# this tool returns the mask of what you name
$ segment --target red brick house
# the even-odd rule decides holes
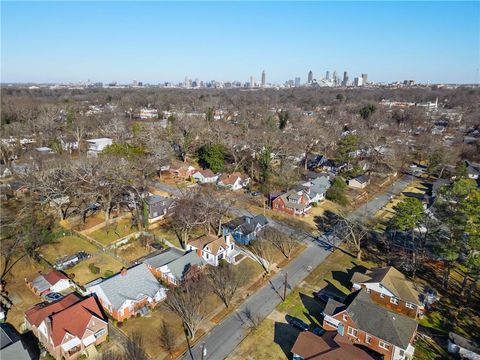
[[[105,341],[108,335],[108,325],[107,320],[98,303],[94,296],[83,298],[75,293],[71,293],[58,301],[45,305],[37,305],[29,310],[25,314],[25,325],[27,329],[31,330],[46,350],[57,360],[64,359],[75,359],[82,355],[89,355],[89,350],[93,350],[96,354],[95,346]]]
[[[291,190],[279,196],[278,196],[272,200],[272,210],[278,211],[286,213],[290,215],[305,215],[309,211],[311,207],[310,203],[310,199],[306,193],[302,190],[299,191],[295,190]]]
[[[365,346],[383,355],[385,360],[401,360],[412,359],[414,352],[414,340],[418,324],[415,320],[409,317],[391,312],[384,308],[375,304],[368,294],[364,291],[360,290],[349,295],[343,304],[330,298],[327,303],[324,312],[323,327],[327,330],[336,330],[340,336],[347,338],[355,344]]]
[[[405,275],[393,267],[385,267],[381,268],[373,268],[364,273],[357,272],[353,274],[351,281],[353,286],[353,291],[364,289],[370,296],[374,302],[391,310],[415,318],[424,312],[424,306],[419,299],[420,294],[414,287],[412,283],[405,277]]]

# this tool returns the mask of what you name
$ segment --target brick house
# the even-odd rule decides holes
[[[357,272],[353,274],[351,281],[353,286],[353,290],[364,289],[370,296],[374,302],[390,310],[415,318],[423,313],[424,306],[419,299],[420,293],[415,289],[413,285],[405,276],[405,275],[393,267],[373,268],[364,273]]]
[[[418,324],[415,320],[409,317],[391,312],[384,308],[375,304],[368,294],[364,291],[358,291],[349,295],[343,304],[330,298],[327,303],[323,313],[324,314],[323,327],[327,330],[336,330],[340,336],[344,337],[359,345],[365,346],[383,355],[385,360],[401,360],[412,359],[414,352],[414,340]]]
[[[44,304],[36,305],[25,313],[25,325],[27,329],[31,330],[43,346],[56,360],[65,359],[75,359],[82,355],[88,356],[90,348],[96,354],[95,346],[105,341],[108,335],[108,325],[107,320],[98,303],[94,296],[83,298],[73,292],[65,297],[55,302],[45,305]]]
[[[304,215],[311,209],[310,200],[309,196],[302,190],[299,191],[295,190],[291,190],[279,196],[278,196],[272,200],[272,210],[278,211],[286,213],[290,215]]]
[[[143,262],[154,275],[156,277],[165,281],[172,285],[180,285],[188,271],[193,266],[197,266],[202,269],[206,265],[206,261],[194,251],[185,253],[185,251],[172,247],[159,254],[145,258]]]
[[[166,289],[161,285],[150,271],[145,264],[141,263],[127,269],[123,269],[118,273],[106,279],[101,278],[84,285],[88,293],[95,293],[105,311],[118,321],[122,321],[138,314],[143,315],[148,313],[149,309],[153,308],[166,298]]]

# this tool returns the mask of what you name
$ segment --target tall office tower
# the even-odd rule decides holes
[[[261,83],[262,87],[264,87],[266,82],[266,76],[265,71],[262,71],[261,79]]]
[[[300,87],[300,83],[301,79],[300,77],[296,77],[295,80],[295,87]]]
[[[347,71],[344,71],[343,77],[342,86],[347,86],[348,82],[348,76]]]
[[[354,80],[354,86],[359,87],[357,86],[362,86],[363,84],[363,82],[362,77],[355,77]]]
[[[327,81],[330,80],[330,71],[326,71],[326,79]]]
[[[333,75],[333,79],[334,85],[338,85],[337,73],[336,70],[334,70]]]
[[[363,74],[361,75],[362,79],[362,84],[365,85],[367,84],[368,78],[368,74]]]
[[[250,87],[254,87],[254,80],[253,76],[250,76]]]
[[[313,72],[311,71],[309,71],[308,76],[308,82],[309,84],[312,83],[313,79]]]

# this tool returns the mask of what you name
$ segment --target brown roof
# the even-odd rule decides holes
[[[203,170],[198,170],[194,173],[200,173],[203,177],[207,178],[210,177],[214,177],[215,175],[210,169],[207,169]]]
[[[48,283],[52,285],[54,285],[61,280],[66,279],[68,279],[68,277],[63,273],[57,270],[53,269],[48,273],[44,275],[43,276]]]
[[[210,252],[215,255],[218,253],[220,247],[226,248],[227,246],[225,240],[223,236],[218,237],[211,235],[204,235],[194,240],[189,242],[188,244],[198,249],[203,249],[208,245]]]
[[[342,339],[340,335],[336,337],[337,333],[333,331],[329,331],[320,337],[308,331],[304,331],[299,334],[291,351],[292,353],[296,354],[305,359],[314,360],[344,360],[348,359],[363,360],[370,360],[374,359],[370,355],[347,340]]]
[[[25,316],[27,321],[32,325],[39,326],[44,319],[53,313],[57,313],[74,304],[81,300],[80,296],[74,293],[72,293],[58,301],[52,303],[45,306],[41,304],[37,305],[30,309],[26,311]]]
[[[420,305],[419,292],[414,288],[412,283],[405,277],[405,275],[392,266],[388,267],[380,268],[373,268],[367,271],[365,274],[357,272],[353,274],[351,281],[353,283],[380,283],[397,297],[408,302],[415,304]]]
[[[223,174],[219,179],[219,181],[226,185],[233,185],[238,178],[242,179],[242,174],[239,172],[235,172],[231,174]]]

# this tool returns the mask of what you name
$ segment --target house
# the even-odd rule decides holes
[[[230,221],[222,226],[223,236],[231,235],[235,241],[239,243],[244,245],[248,245],[252,240],[254,240],[259,232],[268,225],[268,221],[266,217],[262,215],[253,216],[244,216],[238,217]]]
[[[0,359],[5,360],[30,360],[36,357],[31,356],[27,348],[23,343],[20,336],[16,330],[10,324],[0,323]]]
[[[307,165],[308,169],[314,171],[318,170],[330,172],[334,174],[336,174],[345,167],[346,167],[346,164],[340,164],[334,160],[326,158],[325,156],[321,155],[317,155],[307,161]]]
[[[116,321],[122,321],[131,317],[137,314],[143,315],[148,312],[148,309],[154,307],[166,298],[166,290],[157,280],[149,270],[145,264],[142,263],[126,269],[125,267],[117,274],[105,279],[101,278],[93,281],[85,285],[88,293],[95,293],[105,311],[111,315]]]
[[[108,334],[108,321],[99,304],[95,296],[90,296],[83,298],[76,293],[72,293],[55,302],[48,304],[39,304],[28,310],[25,314],[25,325],[26,329],[31,330],[43,346],[56,360],[67,359],[75,359],[83,355],[88,356],[90,352],[96,353],[95,346],[107,340]]]
[[[92,156],[96,156],[100,153],[108,146],[109,146],[113,144],[113,140],[110,138],[99,138],[95,139],[85,140],[88,145],[88,148],[87,155]]]
[[[236,191],[245,187],[249,184],[250,179],[249,178],[244,176],[240,173],[239,172],[235,172],[231,174],[224,174],[218,178],[218,180],[217,184],[221,187]]]
[[[385,307],[390,310],[415,318],[423,313],[424,307],[420,299],[420,293],[414,288],[412,283],[405,277],[405,275],[392,266],[380,268],[372,268],[365,273],[355,272],[351,280],[354,291],[364,289],[370,296],[374,302]]]
[[[215,175],[210,169],[207,169],[203,170],[199,170],[195,171],[192,175],[196,182],[203,184],[208,183],[216,183],[219,177],[219,175]]]
[[[480,342],[476,341],[472,341],[465,338],[455,333],[451,332],[450,331],[448,339],[448,353],[458,354],[461,359],[476,360],[480,360]]]
[[[205,235],[187,243],[187,251],[196,251],[198,255],[202,257],[209,264],[213,266],[217,266],[220,260],[224,259],[228,262],[233,263],[239,252],[235,249],[235,245],[231,235],[221,236],[219,237],[211,235]]]
[[[476,164],[472,162],[466,161],[465,161],[467,176],[469,179],[473,179],[477,180],[479,178],[480,170],[480,164]]]
[[[368,177],[364,175],[361,175],[354,178],[348,180],[348,186],[353,187],[351,188],[364,189],[369,183],[369,179]]]
[[[158,118],[158,110],[156,109],[145,108],[141,108],[139,112],[139,115],[140,119],[147,119]]]
[[[412,358],[415,350],[413,344],[418,324],[415,320],[409,317],[389,311],[383,307],[376,305],[365,291],[357,291],[349,295],[343,303],[337,301],[331,298],[328,301],[323,312],[324,315],[323,326],[325,330],[336,330],[340,336],[346,338],[355,343],[369,348],[384,356],[384,360],[403,360]]]
[[[72,284],[70,279],[62,272],[58,270],[54,269],[46,274],[42,274],[35,278],[31,281],[27,281],[28,286],[38,295],[42,296],[47,294],[51,292],[61,292],[69,289]]]
[[[309,331],[302,331],[299,334],[291,350],[293,355],[292,360],[345,360],[349,359],[362,360],[374,360],[374,358],[366,352],[346,339],[340,336],[334,331],[327,331],[324,335],[318,336]]]
[[[191,177],[196,170],[193,166],[189,165],[182,165],[177,167],[175,166],[170,166],[170,167],[168,171],[176,176],[183,178],[187,178]]]
[[[53,154],[54,152],[51,148],[47,147],[37,147],[39,148],[35,148],[35,151],[40,154],[44,155]]]
[[[325,199],[326,193],[329,188],[330,188],[331,184],[329,178],[329,176],[325,174],[324,176],[320,176],[316,178],[302,184],[301,187],[308,195],[310,199],[310,203],[317,203]]]
[[[194,251],[191,251],[186,253],[182,250],[172,247],[161,253],[144,259],[143,262],[156,277],[164,280],[173,285],[179,285],[184,280],[184,276],[189,269],[193,266],[197,266],[203,268],[206,264],[205,260]]]
[[[147,201],[146,201],[148,209],[148,222],[151,223],[155,222],[164,218],[167,214],[171,213],[174,207],[175,203],[174,199],[156,195],[152,195],[147,197]]]
[[[302,190],[291,190],[279,196],[278,196],[272,200],[272,209],[276,211],[280,211],[286,213],[290,215],[305,215],[311,208],[311,201],[308,195]]]

